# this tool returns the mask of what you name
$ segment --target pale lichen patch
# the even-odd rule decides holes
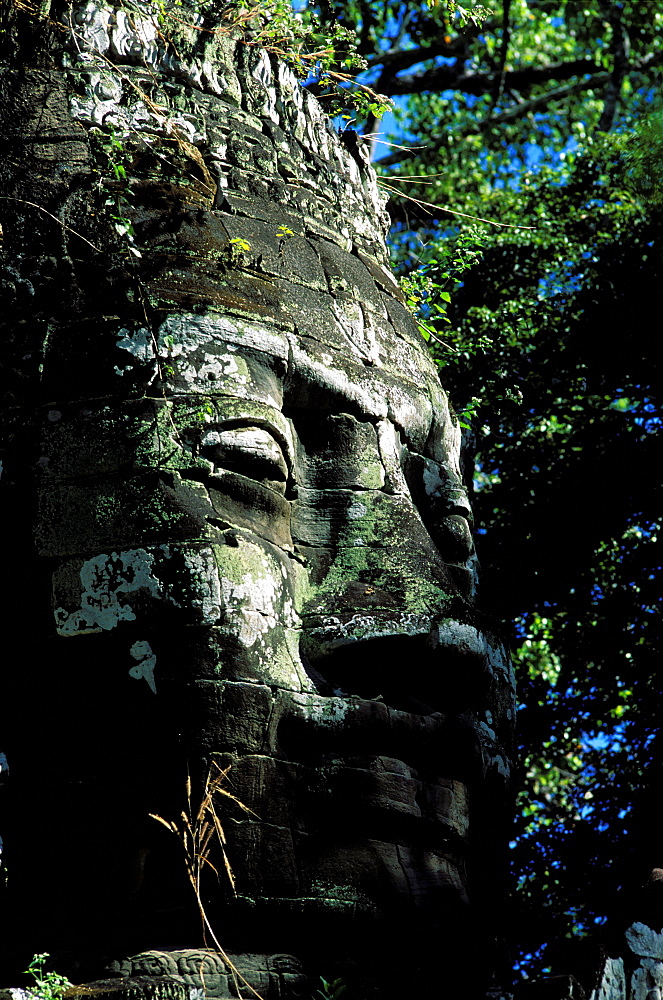
[[[63,563],[54,577],[55,618],[59,635],[66,636],[111,630],[121,623],[150,617],[160,605],[175,609],[180,617],[191,624],[214,625],[219,620],[221,596],[216,564],[211,549],[161,545],[149,550],[141,548],[99,554],[83,562],[79,569],[78,595],[73,595],[69,577],[76,560]]]
[[[135,665],[129,669],[129,675],[135,679],[144,679],[155,695],[157,692],[154,677],[154,671],[156,664],[156,657],[148,641],[137,641],[130,647],[130,654],[133,659],[137,661]]]
[[[135,620],[136,616],[128,600],[131,595],[143,590],[156,597],[161,595],[160,584],[153,575],[154,555],[143,549],[134,549],[119,553],[100,554],[84,562],[79,573],[82,591],[80,609],[70,612],[58,606],[54,611],[58,634],[64,636],[109,630],[115,627],[122,621]]]

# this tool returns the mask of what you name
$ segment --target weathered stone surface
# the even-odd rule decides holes
[[[307,995],[313,988],[297,958],[286,954],[263,955],[249,954],[234,954],[223,957],[217,952],[207,949],[183,949],[168,951],[151,950],[112,962],[109,969],[120,977],[149,977],[168,976],[170,980],[183,985],[191,992],[200,990],[211,1000],[229,1000],[238,996],[252,996],[249,987],[258,991],[265,1000],[286,1000]]]
[[[71,987],[63,994],[66,1000],[189,1000],[189,988],[185,983],[165,975],[132,975],[125,977],[104,979]]]
[[[606,957],[599,983],[590,996],[590,1000],[626,1000],[626,980],[623,959]]]
[[[654,930],[643,923],[635,922],[626,930],[626,940],[632,952],[637,956],[659,960],[663,960],[663,933],[658,933]]]
[[[438,990],[440,962],[451,996],[466,986],[464,966],[495,933],[494,867],[505,818],[513,724],[513,678],[505,651],[475,604],[477,565],[460,457],[461,431],[387,263],[383,198],[368,162],[350,156],[311,95],[270,55],[221,30],[211,8],[199,25],[176,19],[170,46],[150,4],[131,14],[109,0],[53,1],[51,15],[64,29],[29,20],[9,24],[8,68],[0,72],[0,112],[7,155],[0,165],[2,226],[4,473],[0,484],[8,499],[8,559],[18,581],[7,621],[34,641],[24,669],[10,671],[3,690],[3,731],[18,762],[13,837],[15,911],[23,907],[66,954],[113,949],[120,957],[149,947],[198,943],[198,918],[172,837],[147,814],[179,817],[187,768],[196,789],[213,761],[229,767],[227,788],[260,818],[223,803],[223,823],[238,896],[209,879],[204,902],[266,998],[295,995],[303,981],[279,955],[301,955],[316,975],[343,968],[364,997],[402,995],[393,954],[406,955],[414,994]],[[154,951],[119,963],[115,973],[175,975],[197,989],[200,963],[221,999],[232,987],[218,954]],[[47,761],[51,778],[40,807],[49,818],[49,838],[32,829],[34,783]],[[111,124],[128,178],[120,184],[98,143]],[[132,244],[112,226],[119,205],[135,230]]]

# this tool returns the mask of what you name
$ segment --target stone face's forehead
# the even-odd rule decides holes
[[[126,353],[128,365],[116,367],[120,374],[131,372],[134,365],[157,361],[167,371],[166,380],[173,394],[217,396],[222,410],[221,397],[237,397],[281,408],[350,410],[369,420],[389,420],[401,430],[416,450],[423,452],[430,441],[431,457],[452,459],[458,452],[458,428],[449,413],[447,400],[418,345],[409,344],[386,323],[371,328],[369,338],[363,344],[338,325],[330,334],[321,329],[319,340],[258,322],[211,313],[203,317],[179,313],[163,321],[153,342],[145,329],[121,330],[116,347]]]

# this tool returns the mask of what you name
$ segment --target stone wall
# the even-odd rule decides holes
[[[287,67],[229,32],[212,9],[161,25],[146,3],[133,13],[103,0],[50,5],[50,21],[14,9],[3,38],[6,65],[0,74],[2,221],[4,495],[13,588],[7,616],[22,651],[3,677],[2,743],[12,767],[12,802],[6,826],[11,891],[5,935],[17,949],[60,951],[80,979],[93,968],[122,969],[132,953],[200,946],[199,921],[174,838],[148,816],[179,817],[188,770],[196,791],[209,768],[229,766],[227,787],[254,815],[220,802],[237,892],[209,878],[203,901],[226,947],[252,956],[267,977],[285,953],[321,974],[339,971],[368,995],[401,995],[404,977],[415,991],[448,988],[482,996],[496,962],[514,703],[513,680],[505,650],[475,604],[477,567],[460,461],[460,429],[387,263],[384,200],[362,147],[351,153]]]
[[[625,939],[624,957],[606,957],[595,988],[590,995],[590,1000],[659,1000],[663,994],[663,931],[658,932],[642,922],[636,921],[626,930]]]

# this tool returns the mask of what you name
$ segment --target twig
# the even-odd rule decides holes
[[[495,80],[489,117],[493,114],[502,96],[504,90],[505,74],[505,70],[511,33],[509,20],[510,12],[511,0],[503,0],[503,18],[501,48],[500,52],[498,73]]]
[[[608,19],[612,29],[612,40],[613,68],[605,94],[604,105],[597,128],[598,132],[608,132],[612,126],[615,116],[624,79],[628,70],[629,38],[621,18],[621,5],[613,2]]]
[[[194,817],[191,795],[191,777],[187,774],[186,787],[187,808],[181,812],[181,822],[170,821],[150,812],[151,817],[177,836],[184,850],[186,871],[193,889],[203,928],[203,939],[206,945],[208,931],[223,960],[230,970],[239,996],[239,979],[258,1000],[264,1000],[261,996],[239,971],[221,945],[208,919],[201,893],[201,880],[203,868],[208,865],[218,876],[218,871],[209,859],[209,855],[215,834],[222,853],[225,868],[233,893],[235,893],[235,881],[225,848],[226,837],[214,804],[214,795],[220,794],[236,803],[244,812],[259,819],[256,813],[244,804],[223,786],[230,768],[223,770],[217,762],[213,762],[218,772],[214,778],[208,773],[204,786],[201,801]]]
[[[35,208],[47,215],[57,223],[65,230],[71,233],[82,240],[97,252],[103,252],[103,250],[94,244],[81,234],[65,223],[50,212],[38,204],[25,199],[18,198],[12,196],[0,195],[0,200],[10,200],[18,203],[27,205]]]
[[[537,227],[522,226],[511,224],[500,223],[480,217],[448,208],[449,207],[431,203],[406,195],[394,188],[379,179],[380,186],[389,191],[401,197],[413,202],[419,206],[438,210],[462,217],[486,223],[499,228],[511,228],[525,230],[535,230]]]

